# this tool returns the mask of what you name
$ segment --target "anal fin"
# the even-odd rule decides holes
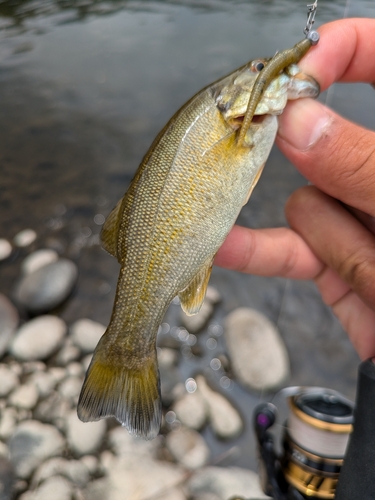
[[[212,269],[213,261],[212,259],[208,265],[203,267],[194,277],[187,287],[178,294],[181,304],[183,311],[188,315],[193,315],[198,313],[203,303]]]

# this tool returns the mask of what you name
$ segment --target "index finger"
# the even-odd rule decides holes
[[[303,71],[317,79],[323,91],[335,82],[358,82],[371,83],[375,82],[375,59],[374,55],[375,39],[375,19],[354,18],[335,21],[322,26],[317,30],[320,34],[319,44],[310,49],[299,65]]]

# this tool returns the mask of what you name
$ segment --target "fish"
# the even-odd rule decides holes
[[[120,269],[115,299],[109,325],[99,341],[86,374],[77,407],[78,416],[83,423],[113,416],[132,434],[147,439],[155,438],[160,430],[162,411],[156,345],[157,332],[170,302],[178,295],[184,313],[191,315],[198,313],[203,302],[215,255],[231,229],[242,207],[248,200],[260,176],[275,139],[278,126],[278,116],[283,110],[288,100],[319,95],[319,84],[311,77],[306,75],[295,65],[290,65],[274,78],[262,95],[241,145],[237,141],[255,79],[269,59],[257,59],[246,64],[228,75],[205,87],[180,108],[156,137],[137,170],[128,190],[109,215],[102,229],[101,236],[102,246],[119,261]]]

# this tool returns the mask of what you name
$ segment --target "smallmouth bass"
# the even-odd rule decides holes
[[[319,88],[317,82],[303,73],[294,65],[289,66],[271,81],[255,111],[255,115],[240,146],[237,141],[237,131],[241,126],[255,79],[268,60],[260,59],[251,62],[201,90],[176,113],[158,135],[143,159],[127,192],[107,218],[101,234],[103,247],[121,263],[115,301],[109,326],[97,345],[83,385],[78,404],[78,416],[83,422],[113,416],[133,434],[148,439],[154,438],[159,431],[161,419],[160,386],[156,354],[156,339],[158,328],[172,299],[178,294],[183,310],[188,314],[196,314],[202,305],[211,272],[214,257],[233,225],[242,207],[248,200],[261,174],[277,133],[277,115],[283,111],[288,99],[318,96]]]

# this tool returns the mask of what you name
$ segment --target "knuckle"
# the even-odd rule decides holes
[[[367,297],[372,297],[375,304],[375,256],[369,254],[365,249],[362,249],[348,256],[337,266],[337,271],[352,288],[361,295],[365,295]]]

